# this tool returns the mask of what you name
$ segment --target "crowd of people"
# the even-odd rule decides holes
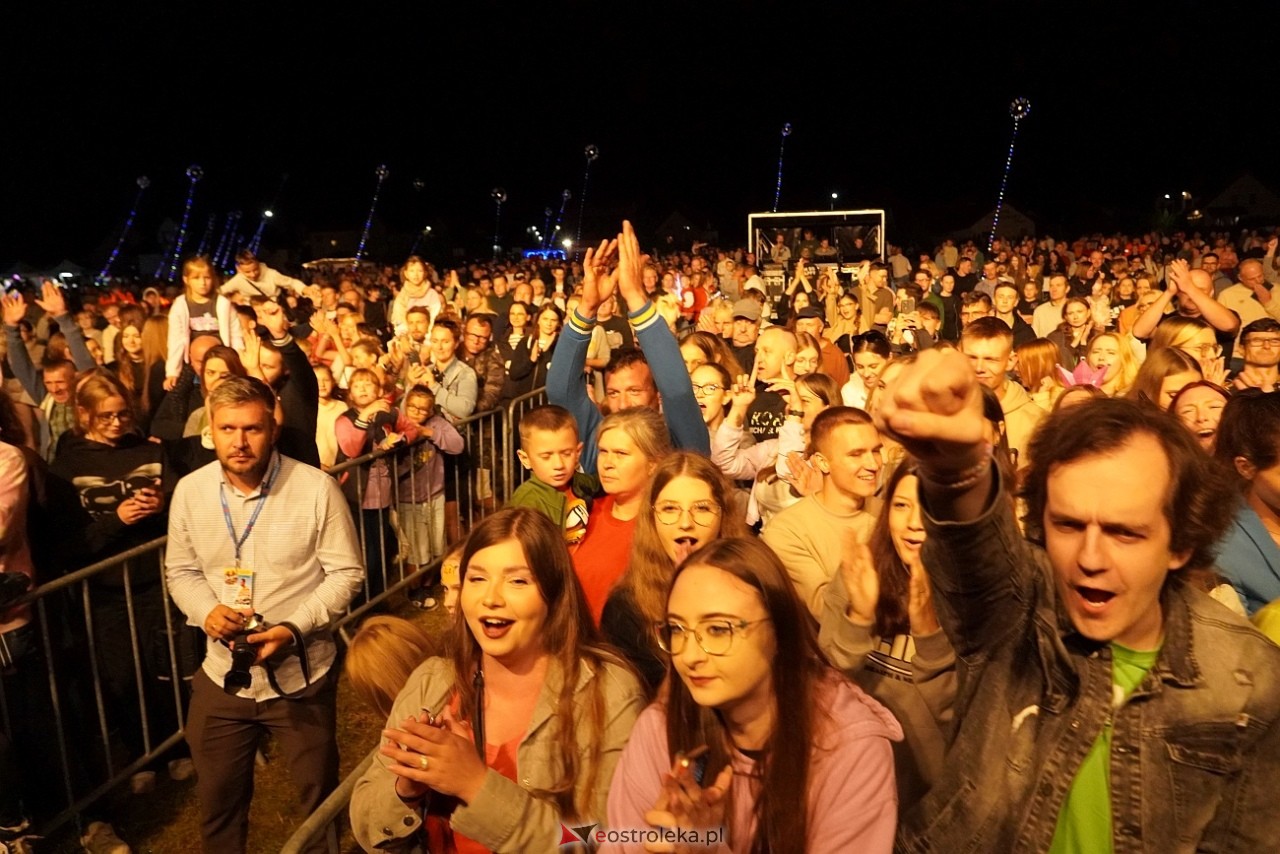
[[[70,297],[53,284],[3,297],[6,395],[0,395],[0,464],[6,468],[0,670],[11,728],[0,736],[0,769],[27,767],[54,743],[45,669],[86,659],[75,629],[49,654],[30,605],[7,605],[32,586],[169,534],[165,556],[90,577],[86,629],[113,740],[134,757],[182,716],[189,745],[163,757],[174,777],[196,773],[205,850],[244,851],[257,733],[274,732],[312,810],[337,783],[334,620],[355,601],[415,573],[414,605],[449,609],[451,630],[440,638],[383,614],[365,621],[345,660],[352,681],[389,719],[349,810],[356,837],[368,850],[535,851],[578,839],[614,851],[708,851],[1266,849],[1276,834],[1264,801],[1277,780],[1280,642],[1280,341],[1277,236],[1266,233],[1106,236],[941,243],[932,253],[842,264],[816,238],[787,248],[782,286],[762,280],[763,261],[740,249],[645,255],[630,223],[575,261],[502,261],[442,271],[414,256],[399,267],[301,282],[242,252],[226,281],[206,258],[185,261],[180,292],[119,288]],[[22,839],[61,782],[0,773],[0,851]],[[546,401],[482,448],[468,419],[545,388]],[[125,851],[105,810],[86,825],[86,850]],[[508,496],[499,473],[513,455],[528,475]],[[77,785],[97,773],[88,759],[69,773]],[[160,686],[184,680],[177,709]],[[155,785],[149,765],[134,788]]]

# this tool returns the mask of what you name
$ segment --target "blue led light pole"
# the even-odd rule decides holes
[[[782,185],[783,169],[785,146],[785,141],[792,131],[792,125],[788,122],[782,126],[781,133],[774,202],[772,210],[775,214],[778,210]]]
[[[1011,102],[1009,110],[1014,123],[1013,131],[1006,156],[998,198],[993,218],[988,245],[988,253],[992,249],[996,236],[996,232],[1004,201],[1020,122],[1030,114],[1030,104],[1028,99],[1024,97],[1017,97]]]

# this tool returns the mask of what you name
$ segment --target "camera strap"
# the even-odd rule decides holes
[[[484,679],[482,667],[477,667],[473,680],[476,696],[476,706],[473,714],[472,729],[474,744],[482,762],[487,765],[484,703]]]
[[[297,626],[288,622],[283,622],[275,625],[287,628],[291,633],[293,640],[292,651],[298,656],[304,684],[297,691],[290,693],[283,691],[277,681],[272,663],[269,661],[263,662],[271,688],[283,699],[295,699],[303,694],[311,686],[311,670],[304,636]]]

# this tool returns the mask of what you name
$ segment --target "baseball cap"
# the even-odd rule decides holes
[[[761,314],[761,308],[758,302],[752,299],[740,299],[733,305],[733,315],[734,319],[747,319],[753,321],[759,321]]]
[[[795,316],[798,319],[821,319],[825,321],[825,313],[822,308],[815,306],[806,306],[798,311]]]

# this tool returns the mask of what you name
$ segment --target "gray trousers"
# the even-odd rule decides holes
[[[284,761],[299,792],[299,806],[309,816],[338,784],[338,754],[336,740],[336,673],[330,671],[297,699],[276,699],[260,702],[227,694],[201,670],[195,674],[186,732],[197,774],[203,848],[206,854],[239,854],[246,851],[249,809],[253,794],[255,755],[262,732],[271,732],[279,744]]]

